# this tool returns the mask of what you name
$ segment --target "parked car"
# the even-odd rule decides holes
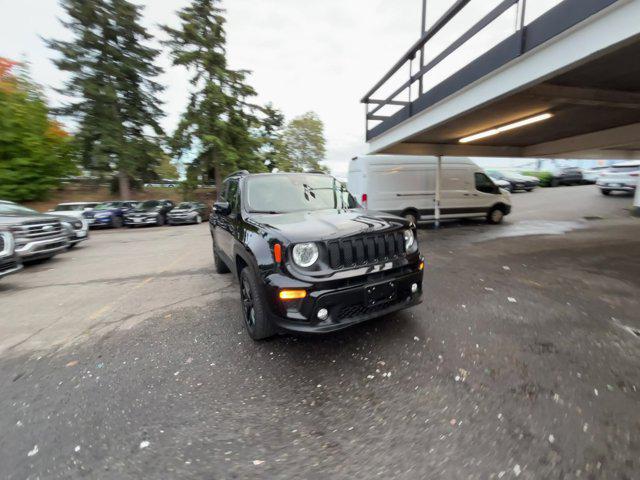
[[[505,180],[501,180],[494,177],[493,177],[489,174],[490,179],[491,179],[496,186],[509,192],[512,192],[512,187],[511,183]]]
[[[124,215],[128,212],[132,211],[137,206],[139,202],[129,201],[113,201],[109,202],[105,202],[97,205],[92,210],[83,212],[83,216],[92,227],[102,227],[119,228],[124,225]]]
[[[588,169],[582,170],[583,179],[583,183],[591,184],[595,184],[602,173],[609,169],[611,166],[598,166]]]
[[[209,209],[205,204],[198,202],[182,202],[169,212],[167,216],[167,220],[169,225],[186,224],[198,224],[205,220],[208,220],[209,216]]]
[[[508,182],[510,185],[510,189],[507,189],[511,192],[522,190],[529,192],[535,189],[540,184],[540,180],[536,177],[528,176],[516,173],[506,172],[495,170],[488,170],[487,174],[492,178]]]
[[[15,251],[24,262],[50,258],[66,250],[69,244],[67,232],[58,218],[35,212],[35,211],[8,201],[0,201],[0,228],[9,229],[13,234],[15,242]]]
[[[233,271],[239,280],[244,322],[250,337],[256,340],[266,338],[280,332],[323,333],[337,330],[421,303],[424,262],[419,252],[417,240],[408,221],[400,217],[362,209],[351,194],[333,177],[323,174],[252,174],[240,172],[226,179],[210,220],[215,265],[218,273]]]
[[[15,243],[12,232],[5,227],[0,227],[0,279],[18,271],[23,267],[19,256],[15,251]]]
[[[80,219],[83,215],[83,212],[91,210],[97,206],[100,202],[71,202],[67,203],[63,203],[59,204],[54,208],[49,210],[47,213],[57,214],[76,217]]]
[[[580,185],[583,181],[583,177],[581,169],[577,167],[564,167],[552,172],[552,177],[550,181],[550,186],[555,187],[563,185]]]
[[[416,226],[419,221],[432,221],[435,217],[436,159],[432,157],[402,156],[394,155],[373,155],[353,158],[350,163],[348,177],[348,187],[366,209],[385,212],[404,217]],[[501,223],[504,217],[511,212],[511,201],[510,194],[496,186],[485,172],[468,158],[446,158],[442,161],[440,210],[442,219],[484,217],[491,223]]]
[[[640,161],[629,161],[613,165],[609,169],[602,173],[597,181],[597,185],[603,195],[610,195],[611,192],[618,191],[633,193],[636,189],[640,175]]]
[[[167,220],[167,215],[176,205],[170,200],[150,200],[139,203],[136,208],[126,213],[124,217],[124,222],[126,226],[131,227],[146,225],[164,225]]]
[[[56,215],[66,232],[69,243],[68,249],[75,247],[79,243],[89,239],[89,225],[86,219],[60,215]]]

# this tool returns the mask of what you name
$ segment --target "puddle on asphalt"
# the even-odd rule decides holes
[[[585,228],[585,224],[581,222],[569,221],[522,221],[517,223],[504,225],[478,234],[473,240],[475,242],[480,242],[502,238],[539,235],[561,235],[574,230]]]

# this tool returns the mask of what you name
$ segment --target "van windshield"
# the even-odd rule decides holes
[[[357,208],[357,202],[342,183],[330,176],[314,174],[288,174],[253,176],[247,179],[246,196],[248,210],[255,213],[285,213],[301,211],[310,211],[330,209],[340,209]]]

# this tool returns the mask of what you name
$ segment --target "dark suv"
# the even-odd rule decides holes
[[[170,200],[150,200],[138,203],[134,209],[127,211],[124,216],[124,224],[128,227],[132,227],[146,225],[157,225],[161,226],[165,224],[167,219],[167,215],[176,205]]]
[[[321,333],[337,330],[420,303],[424,263],[413,231],[405,219],[391,215],[363,210],[340,182],[325,174],[249,174],[240,172],[226,179],[210,220],[215,265],[218,273],[234,272],[239,280],[244,321],[250,335],[255,341],[281,332]]]

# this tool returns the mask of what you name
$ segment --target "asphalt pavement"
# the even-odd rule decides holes
[[[593,186],[544,190],[514,195],[514,212],[501,227],[472,221],[446,223],[441,230],[421,229],[420,246],[427,259],[423,305],[331,335],[316,337],[283,336],[261,343],[252,342],[242,328],[237,283],[228,275],[216,275],[213,269],[207,225],[93,232],[90,241],[51,261],[33,266],[0,282],[0,478],[193,478],[400,479],[597,478],[636,479],[640,470],[640,302],[640,220],[629,217],[630,197],[602,197]]]

